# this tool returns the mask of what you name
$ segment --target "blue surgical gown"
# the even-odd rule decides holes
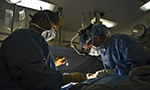
[[[42,36],[33,29],[29,28],[27,28],[23,29],[17,30],[13,33],[7,38],[4,41],[0,49],[0,86],[2,90],[60,90],[63,83],[63,78],[61,73],[57,70],[56,69],[54,64],[52,55],[47,43]]]
[[[140,42],[136,39],[131,36],[123,34],[115,34],[117,35],[113,35],[109,40],[106,47],[104,48],[106,49],[102,52],[101,57],[103,61],[103,66],[104,64],[105,69],[115,68],[116,70],[116,74],[119,75],[128,75],[130,71],[134,68],[139,66],[148,65],[148,63],[150,60],[150,58],[148,54]]]

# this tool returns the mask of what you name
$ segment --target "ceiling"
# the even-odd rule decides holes
[[[92,16],[90,17],[94,17],[94,16],[93,12],[97,11],[105,13],[103,17],[104,18],[115,22],[119,24],[115,27],[110,29],[110,33],[111,31],[112,33],[120,29],[141,18],[147,14],[147,12],[145,12],[139,9],[140,6],[144,4],[143,2],[138,2],[143,0],[140,0],[103,0],[44,0],[44,1],[52,3],[56,5],[54,11],[57,11],[58,7],[62,7],[63,8],[62,12],[64,20],[65,20],[65,24],[62,26],[63,30],[69,31],[76,32],[81,28],[81,16],[82,12],[84,16],[84,22],[88,25],[89,25],[90,15]],[[5,9],[8,8],[13,8],[13,6],[5,2],[7,1],[4,0],[0,0],[0,9],[1,13],[5,13]],[[29,19],[29,14],[32,14],[36,11],[34,10],[27,9],[26,12],[26,13]],[[4,19],[5,15],[6,14],[0,14],[0,19]],[[15,17],[16,20],[17,16],[17,14]],[[19,6],[17,9],[19,10]],[[91,14],[88,13],[92,12],[91,13]]]
[[[104,12],[105,13],[103,17],[104,18],[110,20],[111,20],[118,23],[119,24],[115,27],[110,29],[111,32],[115,32],[115,31],[120,29],[128,25],[136,20],[137,20],[142,17],[146,15],[146,12],[143,11],[139,9],[140,6],[144,4],[144,2],[141,2],[137,0],[46,0],[44,1],[50,2],[56,5],[56,7],[54,11],[56,11],[58,7],[62,7],[63,8],[62,12],[66,23],[63,25],[63,29],[65,30],[72,31],[77,31],[80,27],[81,29],[81,13],[83,13],[85,17],[84,18],[84,22],[85,20],[86,24],[90,24],[88,22],[90,19],[90,15],[92,16],[94,15],[93,12],[96,11]],[[89,15],[90,11],[92,13]]]
[[[126,33],[127,32],[125,28],[126,26],[130,26],[134,22],[146,16],[150,12],[144,12],[138,8],[144,4],[144,2],[139,2],[144,0],[42,0],[48,2],[55,4],[54,12],[58,11],[58,7],[62,7],[63,8],[62,13],[65,23],[62,27],[63,33],[63,41],[68,41],[66,42],[70,43],[70,38],[72,38],[77,31],[81,28],[81,16],[82,12],[84,16],[84,21],[86,25],[89,25],[89,20],[94,17],[94,16],[93,12],[97,11],[105,13],[103,17],[105,19],[113,21],[119,24],[116,27],[112,28],[109,29],[111,34],[114,34],[120,32]],[[10,31],[6,30],[4,30],[5,14],[5,9],[12,9],[13,11],[13,5],[7,3],[6,0],[0,0],[0,12],[1,10],[0,19],[0,42],[2,42],[10,33]],[[31,9],[25,8],[26,16],[26,24],[27,26],[30,19],[29,14],[33,15],[33,14],[38,11]],[[17,6],[16,10],[15,19],[16,24],[13,26],[17,28],[18,17],[18,11],[24,9],[24,7]],[[78,39],[76,39],[76,42],[78,42]],[[149,24],[149,22],[147,19],[148,23],[146,24]],[[148,1],[150,0],[146,0],[144,1]],[[14,30],[16,29],[14,28],[13,28]],[[27,0],[29,1],[31,0]]]

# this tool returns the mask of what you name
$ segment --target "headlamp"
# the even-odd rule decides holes
[[[93,25],[94,24],[90,24],[89,26],[82,28],[79,29],[77,33],[71,40],[71,47],[80,55],[87,55],[87,53],[85,52],[81,52],[84,50],[84,46],[87,42],[88,36],[87,34],[90,29],[91,31],[91,29]],[[76,49],[72,43],[73,41],[77,36],[83,37],[82,38],[81,42],[80,40],[79,43],[81,47],[82,47],[82,51],[80,52]],[[82,44],[80,44],[80,43],[81,43]]]

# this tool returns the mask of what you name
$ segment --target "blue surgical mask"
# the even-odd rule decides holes
[[[100,54],[107,50],[105,48],[102,43],[99,47],[95,47],[93,44],[92,47],[90,51],[89,55],[93,56],[97,56],[102,55]]]
[[[56,33],[53,27],[52,28],[52,23],[49,17],[46,12],[44,12],[47,17],[49,22],[51,26],[51,29],[50,30],[46,30],[43,28],[34,23],[29,24],[32,25],[34,25],[38,28],[44,31],[42,33],[41,36],[43,36],[46,41],[49,41],[53,39],[54,37],[55,39]]]
[[[51,26],[51,30],[47,30],[43,31],[41,35],[43,36],[46,41],[49,41],[53,39],[54,37],[55,39],[56,33],[53,27],[52,28],[52,23],[47,13],[45,12],[44,12],[47,17],[49,22],[50,22]]]
[[[103,45],[107,38],[106,37],[104,41],[99,47],[95,47],[93,44],[91,49],[89,55],[93,56],[97,56],[102,55],[100,54],[107,50],[105,48]],[[92,42],[93,42],[93,41],[92,40]]]
[[[56,33],[53,27],[52,26],[51,30],[47,30],[43,31],[41,35],[43,36],[46,41],[49,41],[53,39],[54,37],[55,39]]]
[[[34,23],[29,24],[32,25],[34,25],[38,28],[44,31],[42,32],[41,36],[43,36],[46,41],[49,41],[53,39],[54,37],[55,39],[56,33],[53,27],[49,30],[46,30],[43,28]]]
[[[95,47],[93,44],[92,47],[90,51],[89,55],[93,56],[97,56],[101,55],[100,46],[99,47]]]

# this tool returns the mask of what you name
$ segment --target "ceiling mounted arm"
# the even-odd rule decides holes
[[[82,28],[85,27],[86,27],[85,21],[85,17],[83,13],[81,13],[81,24]]]
[[[94,13],[93,11],[95,18],[96,18],[95,23],[100,23],[98,22],[103,23],[99,20],[104,16],[104,12],[95,11]]]

